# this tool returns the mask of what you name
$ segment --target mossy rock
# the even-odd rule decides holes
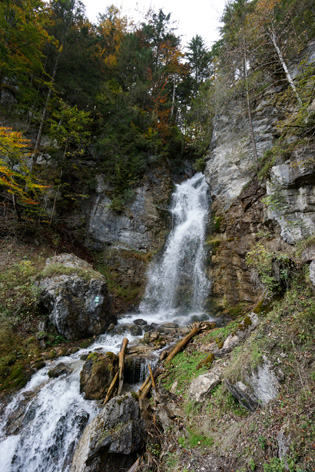
[[[84,393],[86,399],[97,400],[103,399],[106,395],[108,389],[118,369],[118,357],[112,353],[108,353],[104,355],[100,353],[94,352],[89,354],[80,374],[80,391]]]
[[[215,355],[211,352],[212,353],[208,354],[202,361],[201,360],[197,366],[197,370],[198,370],[203,367],[205,367],[210,368],[212,364],[215,359]]]

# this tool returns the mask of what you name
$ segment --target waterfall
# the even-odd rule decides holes
[[[172,229],[168,238],[165,249],[160,260],[153,264],[148,274],[148,282],[144,298],[140,306],[140,313],[145,316],[154,316],[158,321],[169,320],[179,314],[184,315],[202,313],[205,299],[209,291],[209,281],[205,274],[205,254],[204,245],[209,201],[207,192],[208,188],[204,175],[199,173],[192,178],[177,186],[173,195],[171,208],[172,222]],[[187,322],[187,316],[180,319]]]
[[[35,374],[25,388],[20,391],[7,406],[2,413],[0,421],[0,472],[69,472],[75,446],[86,424],[96,416],[98,409],[97,402],[85,400],[80,393],[79,378],[83,364],[82,355],[94,350],[118,352],[123,337],[127,336],[131,342],[135,337],[126,334],[119,336],[101,335],[89,349],[82,350],[73,355],[55,360]],[[208,207],[207,185],[204,176],[200,173],[176,187],[171,204],[172,228],[162,255],[152,265],[148,274],[148,281],[144,299],[140,306],[140,315],[151,323],[161,323],[167,321],[176,321],[182,324],[189,323],[193,317],[202,314],[204,301],[209,291],[209,282],[205,275],[205,262],[204,244]],[[67,373],[57,378],[49,378],[48,371],[62,361],[69,368]],[[126,316],[119,321],[122,324],[139,317],[138,313]]]

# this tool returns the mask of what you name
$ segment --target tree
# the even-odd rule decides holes
[[[253,10],[254,4],[248,0],[238,0],[228,3],[225,7],[222,18],[223,24],[221,31],[223,39],[223,46],[220,51],[220,57],[222,65],[229,71],[231,84],[236,90],[236,85],[241,84],[241,95],[245,94],[247,112],[249,124],[253,155],[257,164],[258,162],[258,156],[252,116],[252,109],[250,93],[250,53],[248,44],[249,32],[247,25],[247,17]]]
[[[287,9],[281,9],[282,0],[258,0],[254,11],[249,18],[252,26],[252,32],[258,36],[259,40],[263,38],[267,38],[268,42],[273,46],[274,50],[285,75],[287,82],[293,91],[300,106],[302,106],[302,101],[294,82],[292,75],[291,75],[282,45],[282,38],[286,38],[283,41],[287,46],[289,36],[290,15],[287,15]]]
[[[188,58],[190,69],[194,79],[194,91],[196,95],[199,85],[211,76],[211,63],[212,61],[211,54],[206,47],[205,43],[201,36],[197,35],[188,43],[188,51],[185,56]]]
[[[40,183],[36,177],[31,172],[28,165],[30,154],[29,149],[30,141],[24,138],[20,132],[14,131],[10,128],[6,127],[0,127],[0,187],[4,192],[2,196],[4,204],[10,194],[13,207],[18,219],[21,219],[21,212],[18,204],[20,204],[27,208],[34,205],[38,205],[40,196],[47,187]]]
[[[54,109],[50,123],[49,135],[55,143],[56,142],[61,152],[61,158],[59,166],[59,177],[55,182],[55,190],[50,221],[52,224],[56,208],[57,196],[61,188],[66,159],[72,159],[76,156],[81,156],[84,152],[84,147],[89,143],[90,135],[88,128],[91,123],[90,113],[78,110],[77,106],[71,107],[60,100],[59,107]]]
[[[41,75],[43,71],[43,49],[46,44],[51,44],[55,41],[48,33],[46,28],[49,20],[48,9],[47,5],[41,0],[24,0],[18,1],[10,0],[0,1],[0,98],[3,91],[5,90],[15,97],[18,102],[26,108],[31,105],[37,91],[36,87],[41,80]]]

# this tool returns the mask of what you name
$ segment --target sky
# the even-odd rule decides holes
[[[183,45],[187,45],[192,38],[198,34],[203,38],[209,49],[215,41],[219,39],[219,33],[218,28],[220,24],[218,19],[221,17],[226,0],[195,0],[191,1],[185,0],[107,0],[103,1],[97,0],[82,0],[86,7],[86,13],[91,22],[96,22],[98,13],[104,13],[107,6],[113,4],[118,7],[122,7],[123,14],[127,15],[128,19],[133,18],[136,22],[144,18],[144,14],[151,6],[156,12],[161,8],[165,14],[171,13],[171,19],[176,20],[178,28],[176,34],[181,35]]]

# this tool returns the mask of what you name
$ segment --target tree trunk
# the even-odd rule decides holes
[[[171,361],[182,348],[185,347],[190,340],[191,339],[197,334],[199,333],[202,328],[200,326],[193,328],[193,329],[186,337],[177,344],[173,350],[166,359],[165,361],[165,365],[166,364]]]
[[[121,394],[124,380],[124,365],[125,355],[128,343],[128,339],[124,337],[121,350],[119,353],[119,378],[118,395],[120,395]]]
[[[52,93],[53,86],[55,81],[56,73],[57,73],[58,65],[59,60],[61,52],[59,48],[57,55],[53,70],[52,76],[50,84],[45,103],[41,118],[36,140],[33,152],[31,158],[32,158],[31,169],[32,170],[37,160],[37,156],[40,146],[43,130],[46,119],[48,109]]]
[[[268,35],[277,53],[279,60],[284,71],[288,82],[292,89],[297,99],[300,106],[304,105],[303,104],[299,94],[296,88],[292,77],[286,63],[280,48],[278,45],[276,36],[275,32],[273,29],[269,30],[268,31]]]
[[[111,399],[114,393],[115,388],[118,378],[119,374],[118,370],[117,372],[115,375],[115,376],[108,389],[107,394],[103,403],[103,405],[106,405],[109,400]]]

